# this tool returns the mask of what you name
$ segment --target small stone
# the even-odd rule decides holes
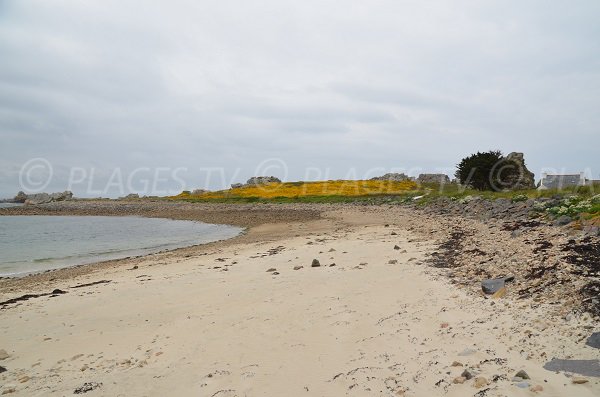
[[[21,383],[25,383],[28,382],[31,378],[28,376],[26,375],[21,377],[17,380]]]
[[[6,372],[7,370],[5,367],[1,366],[0,367],[0,373]]]
[[[474,376],[474,375],[469,369],[465,369],[460,375],[468,380],[472,379]]]
[[[492,295],[492,299],[499,299],[507,295],[507,291],[506,287],[502,287]]]
[[[274,271],[276,272],[272,272],[272,275],[278,275],[281,273]]]
[[[2,392],[2,395],[10,394],[16,392],[16,389],[13,387],[9,387],[5,388]]]
[[[589,382],[589,380],[585,378],[581,377],[573,377],[572,379],[572,383],[575,384],[584,384]]]
[[[391,235],[397,235],[397,233],[393,231],[392,230]]]
[[[454,378],[453,381],[454,384],[463,384],[467,379],[465,377],[461,376]]]
[[[544,390],[543,386],[539,385],[535,385],[530,388],[530,391],[535,392],[540,392]]]
[[[476,378],[475,378],[473,386],[476,388],[481,388],[487,385],[488,383],[487,379],[484,377],[478,377]]]
[[[454,362],[450,365],[453,367],[460,367],[458,366],[462,367],[463,365],[462,363],[457,361],[452,361]]]
[[[294,266],[293,270],[299,270],[303,268],[303,266],[297,265],[299,266]]]
[[[397,264],[398,262],[398,260],[394,259],[390,260],[389,259],[388,264]]]
[[[523,370],[519,370],[515,375],[515,377],[518,377],[524,380],[528,380],[531,379],[527,373]]]
[[[335,252],[336,250],[334,248],[330,248],[328,252]]]
[[[0,360],[3,360],[10,357],[10,356],[4,349],[0,349]]]
[[[80,369],[81,372],[83,372],[87,370],[89,368],[87,364],[83,365]]]
[[[594,332],[596,333],[592,333],[586,342],[586,345],[595,348],[600,349],[600,332]],[[0,355],[2,351],[0,349]]]
[[[395,245],[394,248],[394,250],[400,250],[400,247],[397,245]]]
[[[312,262],[311,267],[320,267],[321,265],[319,261],[317,259],[313,259]]]
[[[278,269],[275,268],[270,268],[265,272],[274,272]]]

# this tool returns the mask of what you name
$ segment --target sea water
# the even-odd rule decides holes
[[[16,276],[53,269],[100,261],[150,253],[231,238],[239,234],[243,230],[237,227],[196,222],[154,218],[103,216],[0,216],[0,276]]]

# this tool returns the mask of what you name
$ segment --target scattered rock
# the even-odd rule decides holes
[[[527,373],[523,370],[519,370],[515,375],[515,377],[518,377],[522,379],[523,380],[527,380],[531,379]]]
[[[493,294],[500,290],[500,289],[505,287],[505,279],[503,278],[499,278],[495,279],[490,279],[482,281],[481,284],[482,289],[485,294]]]
[[[454,362],[450,365],[453,367],[460,367],[458,366],[462,367],[463,365],[462,363],[457,361],[452,361]]]
[[[586,344],[588,346],[595,348],[600,349],[600,332],[595,332],[587,339]],[[0,350],[0,356],[1,354],[2,350],[1,352]],[[1,360],[1,356],[0,358]]]
[[[485,386],[487,386],[488,382],[486,378],[484,377],[476,377],[473,385],[476,388],[481,388]]]
[[[82,394],[96,389],[102,386],[102,383],[92,382],[86,382],[81,386],[75,389],[73,393],[76,394]]]
[[[453,383],[456,384],[463,384],[466,380],[466,378],[462,376],[461,376],[454,378]]]
[[[2,391],[2,395],[10,394],[16,392],[16,388],[12,387],[7,387]]]
[[[397,245],[395,245],[394,248],[394,250],[400,250],[400,247]]]
[[[28,382],[31,378],[28,376],[26,375],[21,377],[17,380],[21,383],[25,383]]]
[[[557,359],[553,359],[544,365],[544,369],[555,372],[560,371],[569,372],[585,376],[600,377],[600,360],[596,359],[588,360],[579,360]]]
[[[390,260],[389,259],[388,264],[397,264],[398,262],[398,260],[394,259]]]
[[[525,389],[530,387],[530,383],[525,381],[517,383],[514,385],[520,388]]]
[[[371,178],[371,180],[384,181],[391,181],[400,182],[410,180],[410,177],[403,173],[387,173],[382,176],[376,177]]]
[[[572,383],[575,384],[584,384],[589,382],[589,380],[585,378],[581,377],[573,377],[572,379]]]
[[[299,270],[303,268],[303,266],[299,265],[298,266],[294,266],[293,270]]]
[[[6,372],[7,370],[5,367],[1,366],[0,367],[0,373]]]
[[[397,233],[393,231],[392,230],[391,235],[397,235]]]
[[[272,275],[279,275],[280,273],[276,271],[272,272]]]
[[[10,357],[10,356],[4,349],[0,349],[0,360],[3,360]]]
[[[465,369],[460,375],[468,380],[469,380],[473,378],[475,374],[469,369]]]
[[[265,272],[274,272],[278,269],[275,268],[270,268]]]
[[[334,252],[337,251],[333,248],[331,248],[327,251],[330,252]]]
[[[319,261],[320,260],[314,259],[313,258],[311,265],[311,267],[320,267],[321,265]]]

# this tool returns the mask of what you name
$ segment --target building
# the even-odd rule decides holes
[[[580,173],[578,174],[554,174],[542,173],[542,176],[538,190],[543,190],[554,189],[559,190],[571,187],[584,186],[592,183],[586,179],[584,171]]]

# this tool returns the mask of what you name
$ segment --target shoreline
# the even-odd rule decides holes
[[[564,256],[562,245],[574,237],[568,230],[542,224],[515,225],[513,220],[477,220],[388,205],[190,205],[165,207],[163,215],[219,218],[248,223],[247,233],[229,240],[141,257],[83,266],[72,271],[46,273],[19,283],[0,279],[0,300],[17,298],[24,292],[40,296],[10,304],[0,309],[5,320],[0,329],[9,358],[0,363],[8,369],[0,379],[18,395],[38,394],[67,395],[87,382],[99,385],[90,395],[115,395],[126,389],[138,395],[213,395],[230,397],[242,395],[403,395],[407,397],[426,395],[460,396],[488,393],[512,396],[533,395],[543,389],[542,395],[596,395],[600,389],[600,374],[585,377],[586,384],[573,384],[573,374],[543,369],[553,358],[597,360],[598,350],[585,345],[586,337],[600,330],[599,321],[583,309],[577,291],[589,278],[565,272],[570,263],[532,279],[529,270],[539,268],[539,260],[551,267]],[[480,279],[508,273],[515,276],[503,297],[493,299],[481,293]],[[159,215],[160,207],[113,203],[115,212],[136,211]],[[35,211],[58,214],[69,206],[53,206]],[[518,370],[525,370],[532,380],[512,381]],[[473,373],[473,379],[459,379],[464,369]],[[108,211],[106,206],[93,206],[87,212]],[[39,343],[49,345],[40,358]]]

